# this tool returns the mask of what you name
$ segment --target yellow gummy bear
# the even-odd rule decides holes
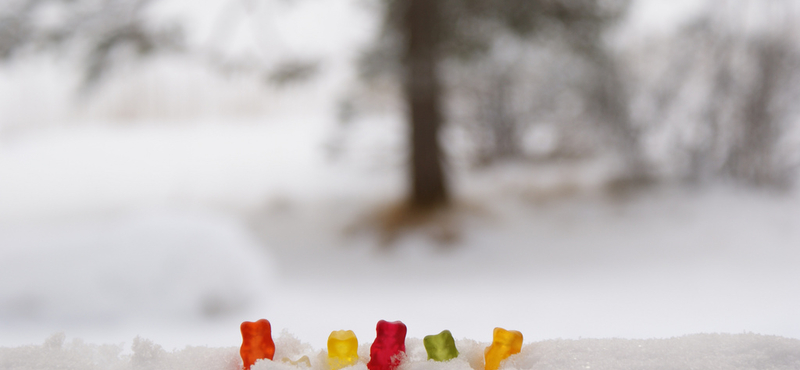
[[[340,330],[338,331],[333,331],[330,335],[327,342],[328,350],[328,363],[331,370],[336,370],[356,364],[358,360],[358,356],[357,352],[358,348],[358,341],[356,336],[353,331],[347,330]]]
[[[518,331],[509,331],[498,327],[494,329],[493,336],[493,341],[491,345],[485,349],[485,370],[497,370],[501,362],[512,355],[520,352],[522,347],[523,339],[522,333]]]

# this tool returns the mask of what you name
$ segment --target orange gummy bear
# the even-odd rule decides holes
[[[244,366],[244,370],[249,370],[252,365],[259,359],[267,359],[272,360],[275,352],[275,346],[271,336],[271,324],[265,319],[261,319],[255,322],[243,322],[240,327],[243,339],[242,345],[240,349],[240,353]]]
[[[493,336],[493,341],[491,345],[485,349],[485,370],[497,370],[501,362],[510,356],[514,354],[520,353],[523,342],[523,337],[521,332],[513,330],[509,331],[498,327],[494,329]]]

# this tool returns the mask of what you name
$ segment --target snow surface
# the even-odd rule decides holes
[[[717,334],[699,334],[676,338],[642,340],[614,339],[551,340],[526,344],[519,354],[512,356],[502,363],[500,369],[607,369],[611,370],[688,369],[770,369],[775,370],[800,368],[800,340],[750,334],[725,335]],[[17,370],[57,368],[79,370],[102,369],[162,369],[231,370],[242,369],[237,347],[210,348],[206,347],[187,347],[181,350],[167,351],[157,344],[138,337],[133,340],[130,353],[124,353],[122,346],[88,344],[78,340],[66,341],[64,333],[52,335],[44,344],[0,349],[0,369]],[[455,341],[460,356],[447,362],[436,362],[428,359],[421,339],[410,338],[406,340],[406,355],[398,370],[460,370],[483,369],[483,349],[489,344],[466,339]],[[275,361],[261,360],[250,368],[254,370],[287,370],[304,369],[327,370],[327,352],[316,350],[285,332],[276,339]],[[362,343],[359,348],[359,362],[348,369],[367,370],[370,343]],[[290,364],[303,356],[310,358],[311,366]]]

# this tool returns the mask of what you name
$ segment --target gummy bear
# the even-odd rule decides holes
[[[338,370],[345,367],[353,365],[358,361],[358,356],[357,352],[358,348],[358,341],[354,332],[349,330],[341,330],[337,331],[333,331],[330,335],[327,342],[328,350],[328,363],[331,370]]]
[[[261,319],[255,322],[243,322],[240,327],[243,339],[242,345],[240,349],[240,353],[244,366],[245,370],[249,370],[252,365],[259,359],[267,359],[272,360],[275,352],[275,346],[271,336],[271,324],[265,319]]]
[[[309,357],[305,355],[296,360],[290,360],[292,359],[286,357],[282,358],[282,362],[297,366],[298,365],[303,365],[306,367],[311,367],[311,363]]]
[[[400,364],[401,356],[405,351],[405,338],[407,330],[406,325],[399,321],[389,322],[382,320],[378,322],[376,330],[377,334],[376,338],[371,347],[370,353],[371,357],[367,365],[369,370],[394,370]]]
[[[518,331],[508,331],[499,327],[494,329],[493,336],[493,341],[491,345],[485,349],[485,370],[496,370],[499,368],[500,362],[512,355],[520,352],[522,347],[523,339],[522,333]]]
[[[452,359],[458,357],[459,353],[455,345],[454,338],[449,330],[445,330],[436,335],[429,335],[424,337],[423,342],[428,355],[428,360],[443,361],[447,361]]]

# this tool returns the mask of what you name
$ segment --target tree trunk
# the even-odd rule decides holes
[[[739,137],[731,149],[726,165],[728,173],[734,177],[757,186],[770,186],[777,187],[786,186],[790,180],[789,172],[781,165],[776,150],[780,138],[781,130],[772,110],[781,81],[791,78],[784,63],[788,47],[779,40],[766,40],[757,45],[757,80],[746,99],[739,126]]]
[[[404,59],[405,75],[405,96],[408,106],[411,129],[410,143],[411,147],[410,174],[411,179],[410,202],[412,206],[424,208],[446,205],[449,199],[443,165],[443,158],[438,135],[442,123],[441,102],[441,90],[437,66],[439,57],[438,46],[440,39],[438,28],[440,21],[440,0],[407,0],[407,6],[404,19],[404,29],[406,44]]]

